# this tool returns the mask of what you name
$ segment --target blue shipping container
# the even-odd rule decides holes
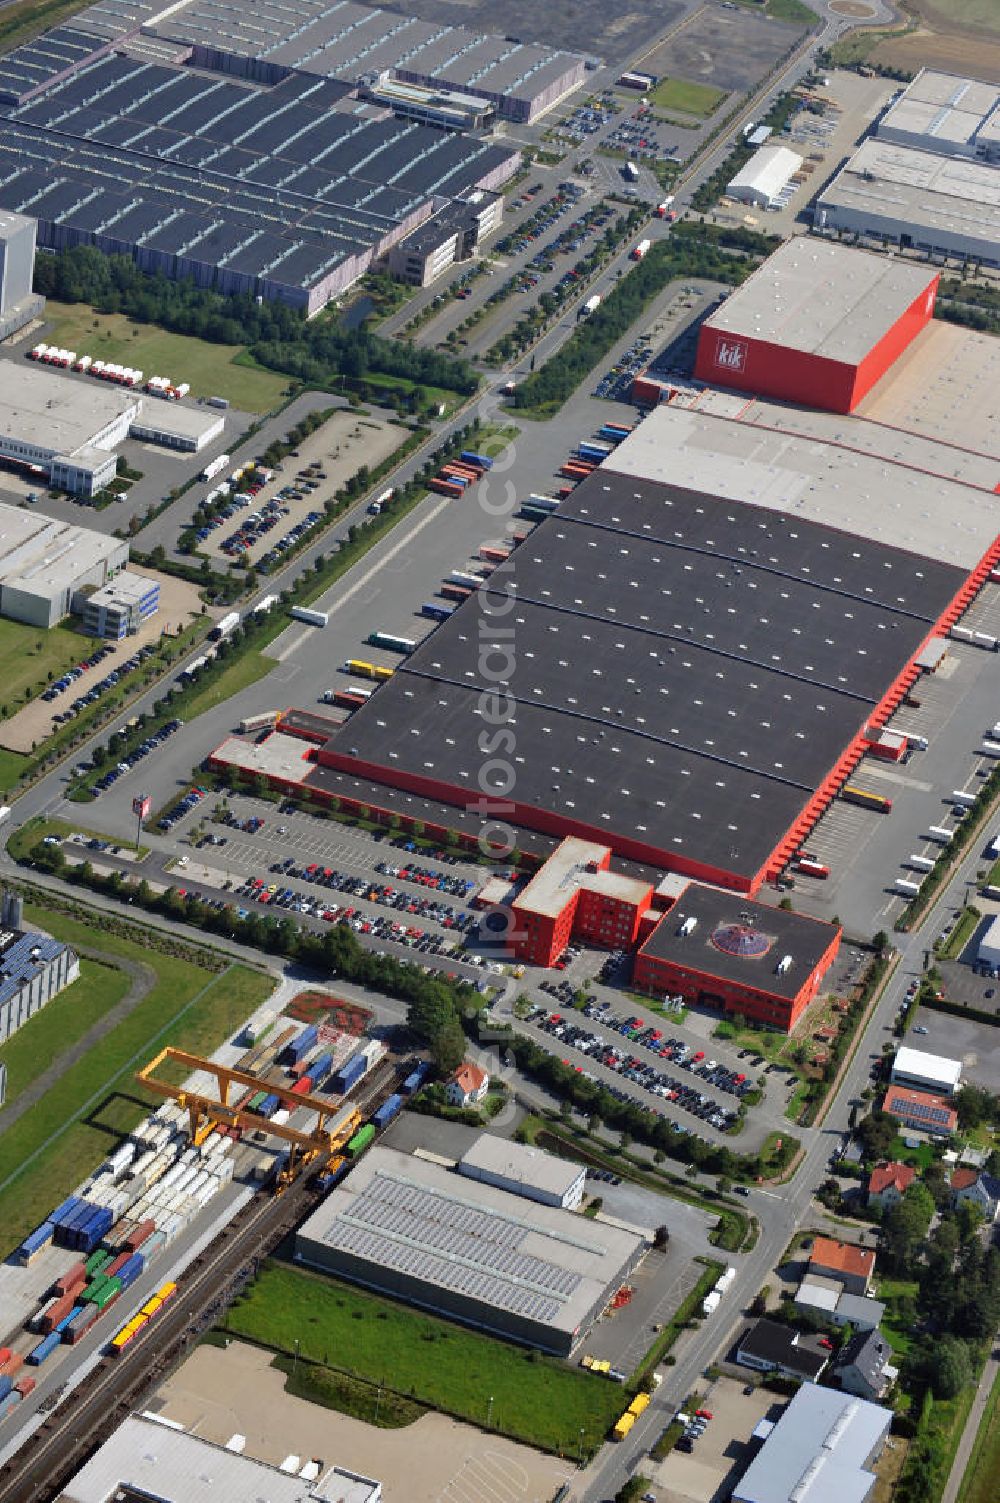
[[[13,1378],[7,1375],[0,1375],[0,1398],[6,1397],[13,1387]]]
[[[493,467],[493,460],[486,456],[477,453],[473,451],[462,451],[460,455],[461,461],[489,470]]]
[[[269,1094],[260,1104],[258,1111],[260,1115],[266,1118],[270,1118],[275,1114],[279,1107],[280,1102],[279,1097],[273,1094]]]
[[[84,1310],[85,1306],[81,1304],[74,1307],[54,1328],[54,1333],[61,1334],[80,1313]]]
[[[333,1061],[332,1053],[325,1052],[310,1065],[307,1072],[312,1081],[312,1088],[316,1089],[330,1072]]]
[[[419,1089],[420,1080],[417,1071],[412,1071],[404,1080],[400,1088],[401,1095],[410,1096]]]
[[[298,1037],[289,1043],[286,1050],[286,1056],[291,1063],[297,1063],[302,1059],[309,1049],[315,1045],[318,1039],[318,1027],[310,1024]]]
[[[329,1090],[341,1094],[345,1094],[365,1075],[367,1063],[364,1056],[359,1053],[347,1062],[331,1079]]]
[[[144,1271],[145,1261],[142,1253],[136,1252],[119,1269],[116,1276],[121,1282],[123,1288],[128,1287]]]
[[[78,1197],[71,1195],[64,1200],[50,1215],[48,1220],[55,1224],[59,1224],[77,1207],[81,1204]]]
[[[377,1110],[373,1115],[371,1120],[379,1128],[386,1126],[401,1110],[403,1103],[403,1098],[398,1094],[392,1094]]]
[[[61,1343],[61,1336],[54,1332],[47,1336],[28,1354],[27,1361],[29,1365],[38,1366],[42,1364]]]

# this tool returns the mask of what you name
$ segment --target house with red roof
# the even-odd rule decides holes
[[[877,1165],[871,1172],[867,1195],[868,1207],[878,1206],[885,1211],[900,1201],[907,1188],[915,1181],[916,1173],[914,1167],[897,1162]]]
[[[458,1067],[449,1079],[446,1086],[446,1095],[449,1103],[462,1108],[473,1107],[485,1098],[489,1085],[489,1074],[468,1060]]]

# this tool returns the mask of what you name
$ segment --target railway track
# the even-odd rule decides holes
[[[220,1232],[218,1237],[177,1277],[178,1293],[151,1327],[118,1357],[103,1356],[86,1378],[63,1397],[57,1394],[42,1423],[0,1469],[0,1503],[48,1503],[58,1497],[71,1477],[130,1413],[142,1407],[208,1327],[214,1323],[254,1275],[261,1260],[314,1208],[320,1198],[306,1172],[277,1196],[255,1197]],[[404,1069],[386,1059],[373,1071],[366,1090],[355,1100],[360,1112],[367,1118],[394,1092]],[[108,1337],[117,1327],[109,1321]]]

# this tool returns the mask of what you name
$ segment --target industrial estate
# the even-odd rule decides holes
[[[681,0],[647,11],[308,0],[103,0],[0,14],[0,1503],[259,1500],[300,1503],[996,1503],[1000,1436],[1000,25],[951,13],[895,30],[892,8],[805,0]]]

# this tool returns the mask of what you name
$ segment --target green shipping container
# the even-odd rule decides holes
[[[360,1129],[348,1143],[347,1151],[353,1157],[358,1156],[372,1141],[375,1135],[375,1129],[374,1124],[370,1123]]]
[[[105,1249],[101,1248],[92,1253],[85,1263],[86,1272],[89,1278],[98,1273],[112,1261],[112,1254]]]
[[[101,1311],[117,1296],[121,1289],[120,1280],[115,1276],[106,1281],[91,1300]]]
[[[263,1090],[254,1094],[248,1103],[246,1109],[252,1111],[256,1110],[265,1098],[267,1093]]]
[[[86,1286],[81,1297],[86,1301],[93,1302],[97,1293],[101,1290],[108,1281],[106,1275],[100,1274]]]

